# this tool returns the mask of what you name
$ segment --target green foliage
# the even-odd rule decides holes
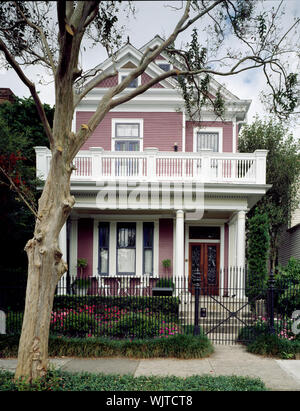
[[[260,355],[269,356],[286,359],[292,357],[293,359],[295,355],[300,352],[300,341],[298,340],[293,341],[281,338],[275,334],[260,334],[254,341],[250,342],[247,346],[247,351],[251,352],[251,353]]]
[[[163,377],[157,376],[144,376],[134,377],[130,375],[111,375],[84,373],[72,373],[61,371],[49,371],[46,376],[29,384],[20,381],[15,382],[12,373],[5,371],[0,371],[0,391],[98,391],[102,392],[107,391],[115,392],[124,391],[191,391],[267,391],[266,387],[260,379],[255,378],[231,376],[203,376],[195,375],[187,378],[172,376]]]
[[[171,335],[167,338],[161,338],[125,339],[112,339],[104,337],[74,338],[70,338],[50,335],[49,340],[49,357],[55,357],[67,356],[72,357],[107,357],[118,356],[132,358],[148,358],[169,357],[186,359],[197,358],[203,358],[212,354],[214,350],[213,346],[207,336],[202,333],[198,336],[179,334]],[[0,335],[0,350],[2,358],[16,356],[18,349],[19,336],[6,336]]]
[[[300,260],[295,258],[296,257],[291,257],[288,262],[286,266],[279,266],[275,277],[276,278],[276,282],[279,288],[280,287],[286,283],[293,284],[300,284]]]
[[[268,217],[270,225],[270,252],[269,259],[274,270],[277,255],[278,245],[282,226],[288,224],[292,211],[298,207],[299,201],[298,195],[300,179],[299,180],[300,170],[300,141],[296,140],[293,135],[288,133],[287,129],[284,124],[272,118],[262,120],[257,117],[252,124],[243,127],[239,138],[239,151],[249,153],[253,152],[258,149],[268,150],[266,176],[266,182],[272,186],[256,205],[255,209],[250,210],[247,217],[251,217],[258,210],[261,214],[266,213]]]
[[[17,184],[22,190],[33,202],[37,202],[35,161],[35,153],[34,146],[47,146],[48,142],[36,108],[32,98],[22,99],[16,98],[14,103],[6,102],[0,105],[0,163],[4,163],[6,169]],[[0,217],[1,233],[0,246],[3,254],[6,258],[1,260],[0,265],[3,270],[22,267],[26,273],[27,263],[27,258],[24,248],[26,242],[32,235],[35,221],[34,217],[27,207],[20,199],[16,193],[10,189],[10,183],[4,175],[0,174],[0,179],[3,184],[0,185]],[[53,113],[53,109],[47,105],[43,105],[50,125],[52,125]],[[12,162],[12,158],[17,160]]]
[[[81,258],[77,260],[77,267],[82,268],[86,268],[88,264],[87,261],[87,259],[83,258]]]
[[[164,268],[170,268],[171,266],[171,260],[169,259],[164,259],[163,261],[162,259],[162,264]]]
[[[153,297],[148,297],[140,296],[136,297],[102,296],[94,296],[90,295],[86,296],[78,296],[56,295],[54,298],[53,310],[70,309],[75,307],[83,309],[86,306],[95,307],[95,310],[99,312],[103,312],[107,309],[112,308],[117,306],[120,310],[125,309],[136,311],[141,310],[145,311],[147,309],[156,312],[160,312],[165,315],[174,313],[178,315],[179,303],[179,298],[168,296],[162,298],[157,296]]]
[[[291,315],[294,310],[300,309],[300,260],[293,257],[291,257],[288,262],[286,266],[279,266],[277,270],[275,278],[276,282],[276,287],[278,291],[276,301],[276,307],[279,313],[284,314]]]
[[[277,307],[279,313],[284,313],[288,315],[290,315],[295,311],[300,309],[300,284],[296,284],[298,285],[289,285],[285,291],[284,291],[279,295]]]
[[[253,302],[258,299],[264,298],[267,285],[267,281],[268,271],[267,267],[269,247],[270,242],[268,228],[269,230],[269,223],[267,215],[257,213],[248,220],[248,237],[247,254],[248,268],[246,288],[246,294],[251,302]]]

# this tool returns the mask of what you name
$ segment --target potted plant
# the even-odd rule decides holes
[[[86,277],[84,277],[84,271],[88,264],[87,259],[83,258],[81,258],[77,260],[77,267],[79,268],[80,272],[79,276],[80,277],[75,280],[75,284],[76,290],[78,295],[86,295],[87,291],[91,284],[91,282],[90,278]]]
[[[162,259],[162,264],[165,270],[165,274],[169,272],[169,268],[171,267],[171,260],[169,259],[164,259],[163,261]]]
[[[172,278],[160,278],[156,283],[155,288],[154,286],[152,290],[153,292],[153,296],[172,296],[174,288],[174,284],[172,280]],[[171,261],[169,260],[168,260],[169,262]],[[169,264],[168,267],[170,266]]]
[[[83,277],[83,273],[85,268],[87,267],[88,263],[87,264],[87,259],[83,258],[79,258],[77,261],[77,267],[79,268],[80,272],[80,277]]]

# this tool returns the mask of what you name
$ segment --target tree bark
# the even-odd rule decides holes
[[[44,375],[47,371],[48,359],[48,341],[52,307],[56,286],[61,277],[67,269],[67,264],[63,261],[61,251],[59,247],[59,233],[68,216],[75,201],[70,194],[70,180],[71,170],[67,170],[63,154],[57,150],[52,159],[49,173],[39,204],[38,215],[33,238],[29,240],[25,248],[28,258],[28,274],[25,309],[21,336],[19,344],[18,362],[15,377],[25,379],[29,382]]]

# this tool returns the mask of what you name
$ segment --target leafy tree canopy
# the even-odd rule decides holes
[[[287,225],[290,221],[291,213],[299,206],[300,172],[300,141],[292,136],[284,124],[276,119],[272,118],[262,120],[257,117],[252,124],[243,126],[239,139],[239,152],[253,152],[257,149],[263,149],[268,150],[266,177],[267,183],[272,185],[266,194],[249,213],[249,218],[256,213],[267,213],[270,224],[271,250],[270,255],[273,267],[277,257],[277,251],[279,236],[283,225]]]
[[[10,268],[22,268],[26,272],[27,257],[23,246],[33,233],[35,220],[33,215],[20,197],[19,193],[27,199],[32,206],[36,205],[37,200],[36,185],[35,155],[34,146],[49,145],[34,102],[32,98],[23,99],[15,98],[15,103],[6,102],[0,105],[0,214],[1,236],[0,240],[1,258],[0,265],[3,269]],[[49,105],[44,105],[45,111],[51,125],[53,117],[53,110]]]

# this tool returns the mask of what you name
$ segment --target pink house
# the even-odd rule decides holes
[[[237,143],[241,124],[245,122],[250,101],[240,99],[225,89],[212,78],[210,82],[210,92],[213,96],[219,89],[226,102],[225,120],[219,120],[209,107],[204,107],[201,121],[195,122],[188,117],[176,79],[167,78],[144,93],[110,111],[78,154],[75,160],[76,170],[71,177],[71,189],[76,201],[69,220],[61,234],[61,248],[69,263],[69,276],[77,276],[77,259],[86,258],[88,263],[85,274],[104,286],[112,278],[130,278],[138,284],[165,275],[190,279],[192,271],[199,269],[202,273],[204,283],[210,286],[213,294],[218,295],[229,283],[243,281],[242,275],[229,275],[228,267],[243,267],[245,263],[245,214],[267,192],[266,177],[266,151],[258,150],[253,153],[239,153]],[[117,64],[118,75],[98,84],[81,102],[76,111],[73,121],[74,132],[92,116],[98,103],[109,87],[115,85],[135,67],[147,46],[154,46],[162,40],[156,36],[152,41],[139,50],[127,43],[118,53]],[[148,67],[145,73],[130,85],[130,89],[146,82],[171,65],[163,55]],[[46,178],[51,157],[50,152],[44,147],[36,147],[38,176]],[[112,60],[108,59],[98,66],[104,71],[112,70]]]

